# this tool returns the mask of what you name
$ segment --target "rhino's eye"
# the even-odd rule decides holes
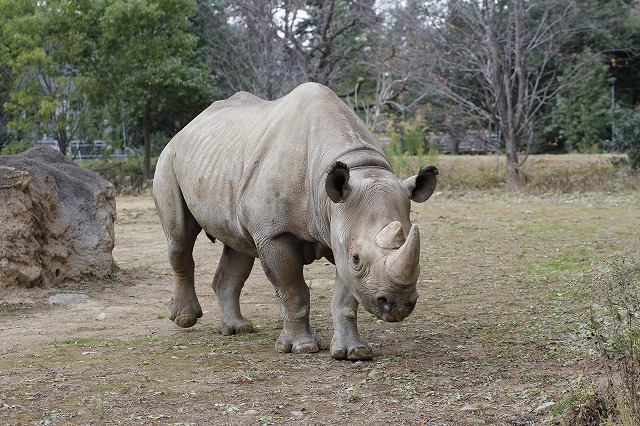
[[[353,264],[357,266],[360,262],[360,257],[358,253],[352,255],[352,260]]]

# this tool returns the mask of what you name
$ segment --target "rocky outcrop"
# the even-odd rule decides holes
[[[75,280],[89,275],[102,276],[110,272],[113,267],[112,250],[115,242],[114,223],[116,215],[114,186],[95,173],[79,167],[59,152],[43,145],[18,155],[0,155],[0,291],[12,287],[47,287],[70,279]]]

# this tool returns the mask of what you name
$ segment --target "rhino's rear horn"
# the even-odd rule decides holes
[[[395,251],[389,253],[385,262],[385,269],[390,279],[394,282],[401,284],[415,284],[419,276],[420,271],[419,266],[420,247],[419,232],[417,225],[412,225],[411,229],[404,244]]]
[[[405,241],[405,235],[404,231],[400,222],[394,221],[389,224],[379,231],[375,238],[375,241],[378,246],[384,249],[393,250],[397,249],[401,247]]]

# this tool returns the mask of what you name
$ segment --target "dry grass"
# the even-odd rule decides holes
[[[589,329],[591,333],[592,348],[592,356],[584,377],[574,386],[570,394],[557,408],[563,424],[574,426],[605,424],[620,424],[626,426],[640,426],[640,256],[635,252],[614,256],[595,267],[595,272],[587,274],[581,284],[591,303]]]
[[[631,172],[628,168],[613,165],[615,156],[608,154],[597,155],[581,154],[565,154],[563,155],[531,155],[521,170],[521,191],[534,194],[555,193],[614,192],[636,191],[640,189],[640,174]],[[399,176],[406,177],[413,174],[423,165],[434,164],[440,169],[439,190],[450,191],[492,190],[503,188],[506,169],[506,160],[504,156],[461,156],[439,155],[427,157],[396,157],[390,159]]]

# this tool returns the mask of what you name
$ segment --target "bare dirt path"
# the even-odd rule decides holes
[[[477,194],[459,196],[437,194],[424,205],[414,205],[413,219],[421,227],[422,249],[421,298],[413,314],[401,324],[386,324],[361,311],[360,330],[375,350],[373,362],[337,362],[325,350],[313,355],[278,354],[273,350],[281,325],[276,297],[258,262],[242,294],[243,311],[259,329],[252,335],[224,337],[216,333],[218,306],[210,286],[221,247],[200,236],[195,250],[197,290],[205,315],[193,329],[182,330],[167,320],[167,304],[171,296],[171,276],[165,252],[164,238],[150,197],[118,198],[117,244],[113,254],[120,270],[102,279],[70,284],[63,288],[23,291],[4,295],[0,303],[0,424],[195,424],[362,424],[379,423],[447,425],[506,424],[538,424],[550,421],[552,408],[565,394],[572,380],[581,372],[581,363],[587,352],[584,325],[589,301],[581,298],[574,283],[604,258],[640,248],[640,197],[600,194],[547,197]],[[307,266],[306,275],[312,293],[312,325],[327,344],[331,338],[330,303],[334,271],[325,261]]]

